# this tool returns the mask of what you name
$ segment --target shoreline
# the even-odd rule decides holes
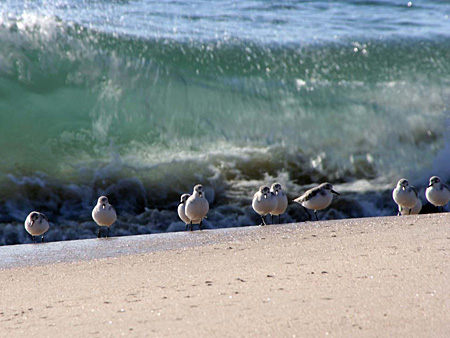
[[[57,337],[69,332],[74,336],[212,336],[300,336],[373,337],[378,336],[445,337],[450,331],[450,265],[448,244],[450,239],[449,213],[412,216],[371,218],[220,229],[180,233],[121,237],[117,239],[56,242],[40,245],[17,245],[0,248],[0,258],[5,248],[20,249],[24,247],[35,249],[36,253],[48,253],[51,259],[43,260],[36,266],[15,264],[0,270],[0,281],[4,292],[0,300],[2,333],[10,337],[18,337],[35,330],[49,337]],[[66,251],[66,259],[76,249],[84,251],[89,259],[56,262],[51,256]],[[115,247],[120,256],[108,257]],[[103,253],[93,250],[99,243]],[[52,251],[44,247],[62,246]]]

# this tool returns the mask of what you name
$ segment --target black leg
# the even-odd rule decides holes
[[[101,227],[99,227],[98,230],[97,237],[100,238],[101,238]]]
[[[44,236],[42,236],[41,243],[45,242],[44,241]]]
[[[107,233],[106,238],[108,238],[109,234],[109,227],[107,227]]]
[[[193,225],[191,220],[190,223],[190,231],[193,231]]]
[[[303,206],[302,206],[308,216],[308,221],[311,221],[311,216],[309,212],[308,213],[308,209]]]
[[[32,238],[33,243],[35,243],[35,237],[33,235]]]
[[[261,226],[265,226],[266,224],[264,216],[260,215],[262,220],[262,222]]]
[[[408,215],[412,214],[411,213],[411,208],[407,209],[409,210]]]
[[[199,224],[199,230],[202,230],[202,219]]]
[[[319,221],[316,210],[314,210],[314,214],[317,222],[318,221]]]
[[[279,216],[279,224],[283,224],[281,222],[281,213]]]
[[[274,218],[272,213],[271,216],[271,223],[274,224]]]
[[[188,223],[186,223],[185,226],[185,231],[189,230],[188,229]]]

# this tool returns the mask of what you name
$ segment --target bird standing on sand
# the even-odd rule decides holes
[[[27,217],[24,224],[26,230],[32,237],[33,243],[35,243],[35,236],[42,236],[41,241],[42,242],[44,242],[44,234],[48,231],[49,227],[48,218],[42,213],[36,211],[32,211]]]
[[[281,214],[283,214],[286,210],[288,204],[288,200],[286,195],[284,193],[280,184],[278,183],[273,183],[270,190],[275,196],[277,201],[277,206],[270,212],[272,220],[272,225],[273,223],[273,216],[279,216],[279,223],[281,223]]]
[[[100,238],[101,236],[101,226],[107,226],[107,231],[106,238],[109,234],[109,227],[116,221],[117,217],[116,212],[113,206],[109,204],[108,198],[105,196],[100,196],[97,203],[92,212],[92,217],[99,226],[97,237]]]
[[[190,226],[190,230],[193,231],[193,224],[199,224],[199,229],[202,230],[202,221],[206,216],[209,210],[209,203],[205,196],[202,184],[198,184],[194,187],[193,194],[186,200],[185,211],[186,216],[189,220]]]
[[[408,210],[406,214],[410,214],[413,207],[417,204],[418,194],[416,190],[413,186],[409,185],[408,179],[400,179],[397,184],[396,188],[392,191],[392,196],[397,205],[398,205],[399,209],[398,215],[402,215],[405,207]]]
[[[261,216],[262,222],[261,226],[266,225],[265,216],[273,211],[277,206],[277,199],[274,193],[271,192],[269,186],[261,186],[258,192],[255,193],[252,202],[252,206],[255,211]]]
[[[294,200],[294,202],[301,204],[308,216],[308,219],[311,220],[311,216],[307,209],[313,210],[317,221],[318,221],[317,210],[322,210],[328,207],[331,203],[333,198],[333,194],[340,195],[339,193],[333,190],[333,186],[329,183],[325,182],[316,187],[308,190],[302,195]]]
[[[190,197],[190,194],[183,194],[182,196],[181,194],[180,202],[178,206],[178,215],[182,221],[184,221],[186,226],[185,229],[186,231],[188,228],[188,224],[190,223],[190,219],[186,216],[185,209],[187,199]]]
[[[441,207],[442,211],[445,205],[450,201],[450,191],[449,187],[445,184],[441,182],[441,179],[437,176],[432,176],[429,181],[429,185],[426,190],[426,197],[428,201],[432,204],[437,207]]]

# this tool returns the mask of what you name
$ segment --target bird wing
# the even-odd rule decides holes
[[[299,203],[304,202],[309,201],[309,200],[317,195],[320,191],[320,190],[316,188],[312,188],[312,189],[307,190],[303,195],[296,199],[296,201],[301,202]]]
[[[48,222],[48,218],[45,214],[41,213],[40,213],[43,218]]]

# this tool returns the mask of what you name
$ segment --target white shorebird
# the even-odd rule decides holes
[[[48,231],[49,227],[48,218],[42,213],[36,211],[32,211],[27,217],[24,224],[26,230],[32,237],[33,243],[35,243],[35,236],[42,236],[41,241],[42,242],[44,242],[44,234]]]
[[[449,187],[445,184],[441,182],[441,179],[437,176],[432,176],[429,181],[429,185],[426,190],[426,197],[428,201],[432,204],[437,207],[444,207],[450,200],[450,191]]]
[[[308,216],[308,219],[311,220],[311,216],[307,209],[313,210],[317,221],[318,219],[317,214],[317,210],[322,210],[328,207],[331,203],[333,198],[333,194],[340,195],[339,193],[333,190],[333,186],[329,183],[325,182],[316,187],[308,190],[302,195],[294,200],[294,202],[301,204]]]
[[[107,229],[107,233],[106,238],[109,234],[109,227],[116,221],[117,217],[116,212],[113,206],[109,204],[108,198],[105,196],[100,196],[97,203],[92,212],[92,217],[99,226],[97,237],[100,238],[101,236],[101,227],[106,225]]]
[[[407,214],[411,214],[411,209],[417,204],[418,194],[415,188],[409,184],[408,180],[403,178],[399,180],[395,189],[393,190],[392,195],[393,199],[398,206],[399,210],[398,215],[404,214],[404,208],[408,209]]]
[[[398,211],[400,215],[409,215],[407,214],[414,215],[419,214],[422,208],[422,202],[420,198],[417,198],[417,201],[414,207],[410,209],[406,209],[406,208],[402,210],[402,209],[400,206],[398,207],[399,211]],[[405,212],[408,210],[410,210],[410,212]]]
[[[281,214],[283,214],[286,210],[288,204],[288,200],[286,195],[284,193],[280,184],[278,183],[273,183],[270,190],[275,196],[277,201],[277,206],[270,212],[272,219],[272,224],[273,222],[273,216],[279,216],[279,223],[281,223]]]
[[[193,224],[199,224],[199,229],[202,230],[202,221],[206,216],[209,210],[209,203],[205,196],[202,184],[198,184],[194,187],[193,194],[186,200],[185,211],[186,216],[189,220],[190,226],[190,230],[193,231]]]
[[[190,219],[186,216],[185,209],[187,199],[190,197],[190,194],[183,194],[180,199],[180,203],[179,203],[177,211],[178,211],[178,215],[182,221],[184,221],[186,226],[185,230],[189,229],[188,228],[188,224],[190,223]]]
[[[255,193],[252,202],[252,206],[255,211],[261,216],[262,222],[261,226],[266,225],[265,216],[272,212],[277,206],[277,200],[275,194],[273,194],[268,186],[261,186],[258,192]]]

